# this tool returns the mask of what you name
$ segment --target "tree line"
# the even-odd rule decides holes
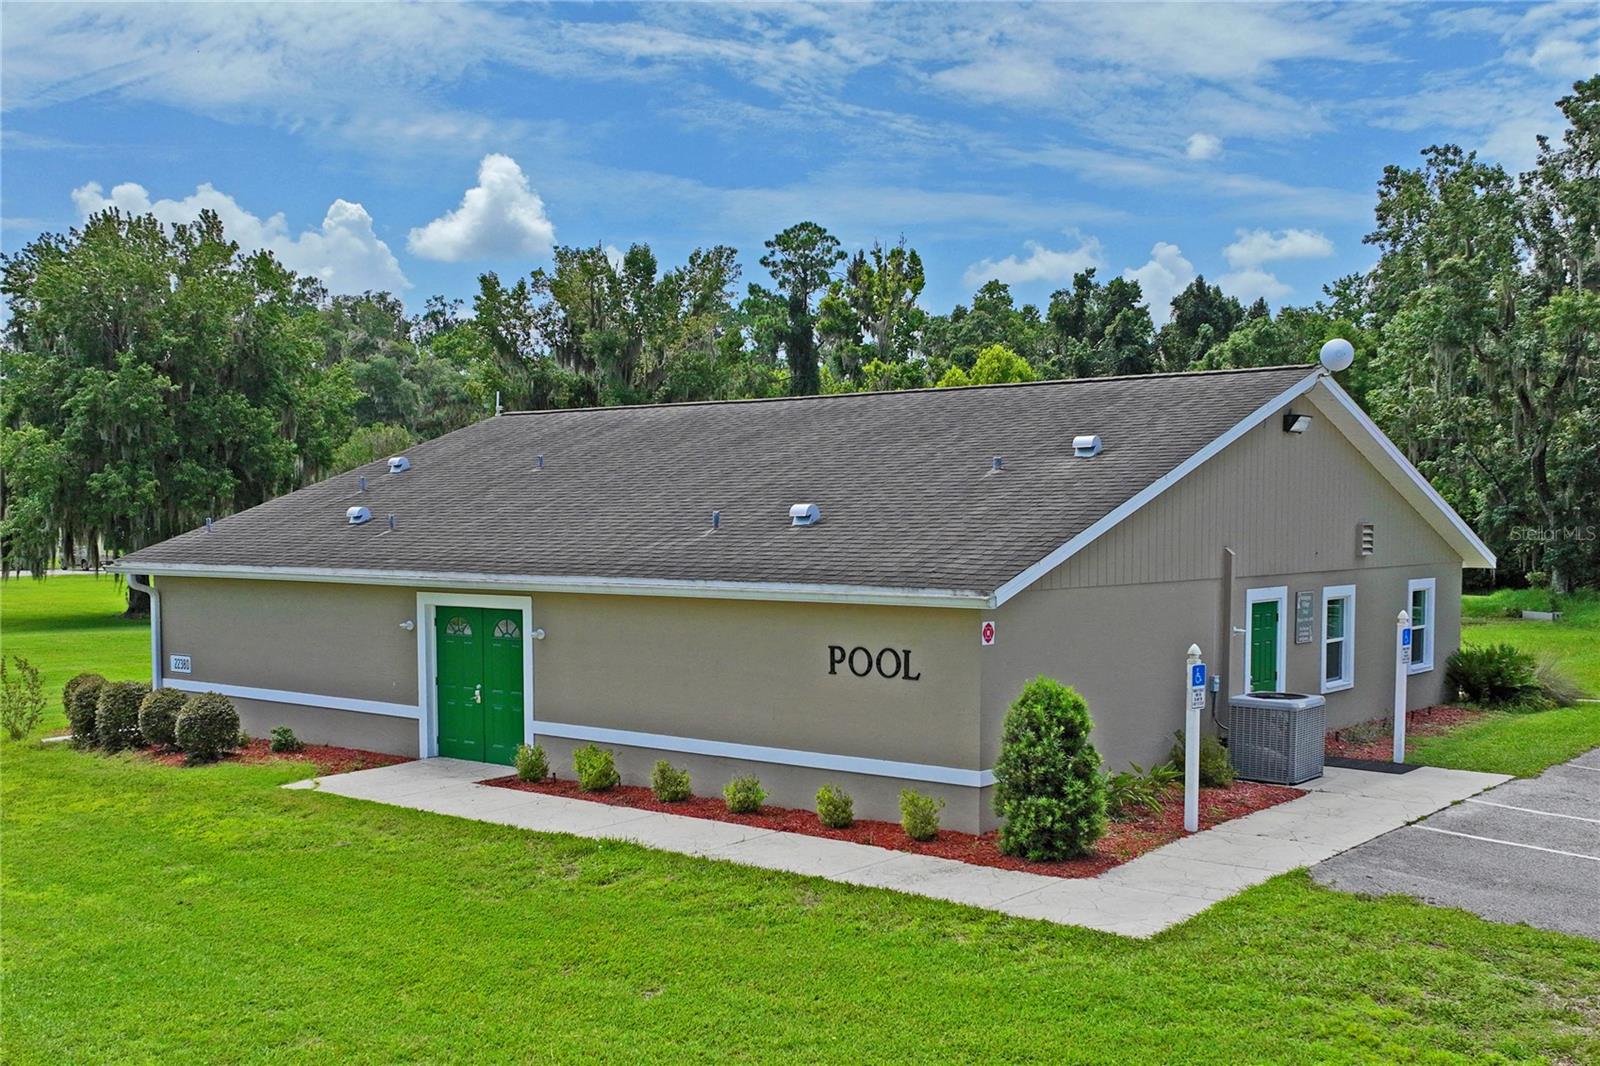
[[[922,307],[923,260],[906,241],[850,250],[819,224],[801,221],[764,242],[761,281],[745,281],[733,247],[695,248],[681,264],[663,264],[648,244],[555,248],[552,264],[510,281],[485,272],[470,303],[434,296],[414,315],[392,294],[335,295],[263,252],[242,252],[211,213],[176,228],[109,209],[66,234],[44,234],[3,260],[2,290],[10,312],[0,350],[0,563],[8,573],[128,551],[483,418],[496,410],[744,398],[1306,363],[1325,339],[1344,335],[1360,352],[1345,386],[1501,556],[1504,570],[1565,587],[1600,580],[1600,419],[1596,368],[1600,320],[1600,76],[1557,102],[1569,126],[1560,140],[1540,139],[1536,167],[1515,176],[1454,146],[1428,147],[1418,168],[1387,167],[1377,192],[1374,269],[1329,283],[1317,303],[1272,312],[1262,299],[1248,307],[1199,276],[1172,300],[1169,319],[1157,328],[1137,281],[1080,272],[1041,307],[1020,302],[996,279],[943,315]]]

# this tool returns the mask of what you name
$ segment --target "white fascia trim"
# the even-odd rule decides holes
[[[168,677],[163,679],[162,686],[192,693],[216,692],[231,697],[275,703],[298,705],[412,719],[418,718],[420,713],[417,706],[362,699],[332,696],[310,693],[217,683]]]
[[[1356,615],[1355,609],[1356,587],[1351,585],[1327,586],[1322,588],[1321,635],[1318,645],[1321,651],[1318,668],[1321,694],[1353,689],[1355,681],[1355,637]],[[1326,651],[1329,640],[1327,631],[1329,602],[1341,598],[1349,600],[1349,606],[1345,613],[1345,630],[1342,648],[1342,675],[1339,680],[1331,682],[1326,680]]]
[[[1498,560],[1493,552],[1350,396],[1330,376],[1322,379],[1323,387],[1363,435],[1351,435],[1348,426],[1339,426],[1371,462],[1375,458],[1373,444],[1377,455],[1389,460],[1388,469],[1382,463],[1373,463],[1404,496],[1409,488],[1419,493],[1432,508],[1416,507],[1420,514],[1460,553],[1465,567],[1495,569]]]
[[[995,783],[994,770],[980,770],[770,747],[539,720],[533,723],[534,734],[566,739],[606,743],[783,765],[967,787],[985,787]]]
[[[555,592],[803,602],[819,602],[979,609],[989,606],[992,598],[982,592],[941,589],[903,589],[871,586],[668,580],[663,579],[504,575],[414,571],[388,571],[339,568],[196,564],[132,563],[120,560],[106,567],[114,572],[193,577],[227,578],[490,591]]]
[[[1311,390],[1326,372],[1318,369],[1263,405],[1167,473],[1046,556],[999,587],[994,594],[990,606],[1000,606],[1112,529],[1254,428],[1276,414],[1289,402]]]

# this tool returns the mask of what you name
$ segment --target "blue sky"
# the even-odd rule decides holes
[[[550,245],[649,242],[664,262],[679,262],[696,244],[733,243],[750,280],[763,280],[759,242],[787,224],[812,218],[853,247],[907,238],[928,266],[924,306],[943,312],[990,276],[1009,281],[1020,298],[1041,302],[1085,266],[1139,278],[1158,307],[1198,271],[1244,299],[1310,303],[1333,277],[1366,268],[1373,190],[1386,162],[1413,163],[1423,145],[1453,140],[1516,169],[1531,161],[1536,132],[1557,132],[1553,102],[1575,80],[1600,70],[1600,9],[1592,5],[864,5],[38,5],[10,3],[0,12],[4,247],[12,250],[44,229],[63,230],[104,204],[153,211],[170,222],[215,206],[241,244],[270,247],[294,269],[321,274],[333,290],[393,289],[416,308],[431,293],[470,298],[481,270],[515,277],[550,261]]]

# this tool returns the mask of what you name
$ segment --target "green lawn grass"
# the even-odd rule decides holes
[[[1527,713],[1494,712],[1488,718],[1456,729],[1446,735],[1418,738],[1408,756],[1408,761],[1434,766],[1522,776],[1535,776],[1549,767],[1600,746],[1600,704],[1586,703],[1574,707]]]
[[[1447,1062],[1600,1060],[1600,944],[1431,908],[1405,899],[1365,900],[1317,887],[1303,873],[1279,877],[1145,943],[916,898],[646,850],[632,845],[526,832],[276,786],[313,772],[303,763],[185,769],[25,742],[0,746],[0,1023],[7,1063],[109,1062],[688,1061],[699,1059],[873,1061]],[[84,667],[136,677],[146,660],[142,627],[107,623],[108,604],[80,577],[7,586],[0,623],[9,643],[14,619],[32,619],[33,653],[54,678]]]
[[[59,701],[62,687],[71,676],[89,669],[111,678],[150,681],[149,622],[122,618],[127,590],[110,575],[52,575],[39,581],[25,576],[0,580],[0,655],[23,657],[39,668],[49,703],[44,724],[47,732],[61,732],[67,723]]]
[[[1546,590],[1506,590],[1487,595],[1463,596],[1462,643],[1477,645],[1507,643],[1543,658],[1553,659],[1593,698],[1600,698],[1600,593],[1585,591],[1570,596],[1554,597]],[[1558,622],[1521,620],[1521,610],[1561,610],[1565,616]]]
[[[917,898],[645,850],[628,844],[537,834],[275,786],[310,771],[298,764],[184,769],[66,749],[9,745],[4,749],[3,1002],[7,1062],[652,1061],[673,1060],[1324,1062],[1592,1061],[1599,1055],[1600,945],[1392,899],[1372,902],[1319,888],[1301,873],[1277,878],[1148,943],[1027,921]]]

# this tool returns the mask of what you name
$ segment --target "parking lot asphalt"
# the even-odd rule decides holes
[[[1463,908],[1492,920],[1517,923],[1600,939],[1600,752],[1600,747],[1532,778],[1508,782],[1315,865],[1311,873],[1320,882],[1333,888],[1369,895],[1406,894],[1435,905]]]

